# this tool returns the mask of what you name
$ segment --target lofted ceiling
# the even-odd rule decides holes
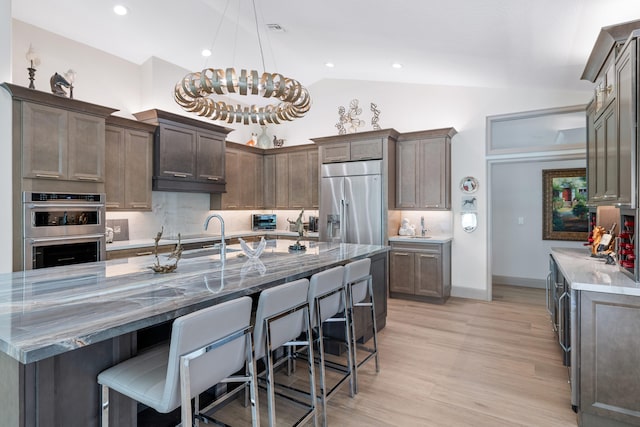
[[[640,18],[640,2],[636,0],[342,0],[254,0],[266,71],[282,73],[308,86],[321,79],[349,79],[445,85],[491,87],[525,86],[586,90],[592,85],[579,79],[601,27]],[[193,71],[207,67],[263,70],[251,0],[16,0],[12,0],[12,17],[139,64],[154,56]],[[130,10],[126,16],[117,16],[111,11],[116,2],[124,5]],[[214,54],[206,60],[200,53],[203,48],[210,48]],[[279,24],[283,31],[267,30],[267,24]],[[402,64],[402,69],[391,68],[393,61]],[[325,67],[327,61],[336,64],[333,68]]]

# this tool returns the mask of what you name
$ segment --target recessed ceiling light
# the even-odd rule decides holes
[[[393,63],[391,66],[396,69],[401,69],[403,67],[402,64],[398,63]]]
[[[326,61],[325,66],[329,68],[334,68],[335,66],[335,64],[331,62],[327,62]]]
[[[211,56],[212,53],[211,50],[207,49],[203,49],[201,52],[201,54],[203,57],[207,57]]]
[[[125,6],[121,5],[115,5],[113,9],[114,13],[115,13],[118,15],[123,16],[127,14],[128,13],[128,9]]]

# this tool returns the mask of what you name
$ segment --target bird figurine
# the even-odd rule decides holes
[[[277,139],[277,138],[274,134],[273,140],[273,144],[275,148],[279,148],[283,146],[285,141],[284,139]]]

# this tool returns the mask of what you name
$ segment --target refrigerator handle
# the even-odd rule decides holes
[[[340,239],[341,243],[345,243],[346,241],[347,229],[346,231],[347,226],[346,219],[346,203],[344,199],[341,199],[340,221]]]

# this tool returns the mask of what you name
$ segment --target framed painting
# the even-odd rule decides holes
[[[543,200],[543,240],[559,240],[586,241],[588,237],[588,217],[586,168],[573,168],[571,169],[542,170]]]

